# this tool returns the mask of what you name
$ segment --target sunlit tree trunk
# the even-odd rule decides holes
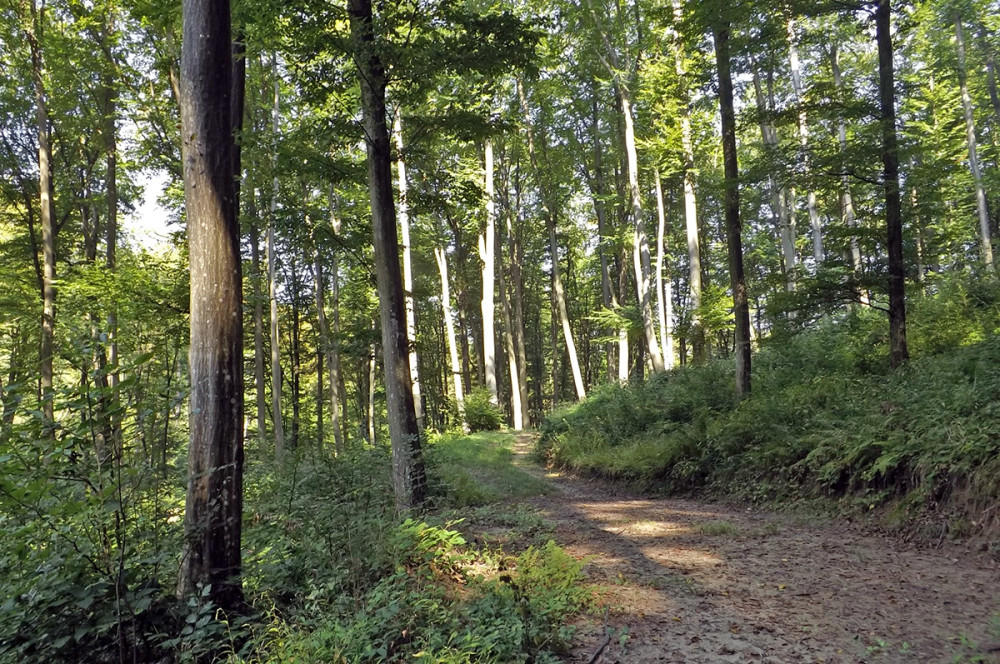
[[[704,360],[705,354],[704,332],[700,319],[700,311],[702,300],[702,278],[701,257],[695,186],[694,146],[690,116],[690,101],[686,81],[687,75],[683,48],[680,35],[680,26],[683,19],[683,12],[681,0],[671,0],[674,22],[672,33],[674,44],[675,70],[680,86],[680,119],[682,146],[684,160],[683,181],[683,192],[686,236],[689,264],[689,290],[691,317],[691,338],[694,361],[698,363]]]
[[[446,337],[448,348],[454,393],[459,417],[463,431],[468,433],[468,426],[465,418],[462,370],[459,359],[458,346],[456,342],[447,265],[447,257],[444,247],[435,247],[435,254],[441,281],[441,298]]]
[[[846,122],[842,114],[838,114],[838,144],[840,153],[842,174],[841,179],[840,204],[841,221],[850,232],[850,253],[852,269],[856,277],[861,274],[862,260],[857,231],[857,223],[850,185],[850,177],[847,171],[847,137]],[[839,94],[843,94],[843,83],[839,60],[839,49],[835,39],[830,45],[830,59],[832,76],[835,88]],[[858,296],[861,303],[865,305],[870,304],[866,289],[858,289]]]
[[[190,378],[188,482],[185,515],[185,544],[178,584],[179,593],[192,594],[203,588],[215,605],[230,611],[240,604],[243,438],[243,374],[242,285],[240,245],[232,167],[233,139],[230,112],[232,79],[229,4],[227,0],[185,0],[183,4],[183,44],[181,84],[181,131],[190,260]]]
[[[668,370],[674,367],[674,354],[672,330],[672,285],[668,275],[664,279],[664,260],[666,221],[661,180],[658,168],[655,172],[655,183],[658,219],[656,273],[655,278],[657,301],[657,314],[659,322],[660,338],[664,355],[664,367]]]
[[[633,266],[635,273],[637,298],[643,322],[643,332],[653,371],[659,372],[664,370],[664,362],[657,339],[652,308],[651,279],[651,260],[645,220],[643,213],[638,180],[638,164],[631,98],[624,86],[618,86],[619,100],[624,123],[624,137],[633,228]]]
[[[251,274],[253,293],[254,349],[254,365],[257,431],[259,443],[266,439],[266,410],[264,342],[263,307],[263,296],[261,288],[261,275],[260,244],[259,231],[257,226],[259,222],[254,211],[254,193],[251,189],[248,201],[250,224]]]
[[[777,222],[787,292],[795,291],[796,285],[796,258],[794,236],[794,221],[789,209],[792,197],[786,183],[776,184],[772,175],[770,178],[772,206],[777,216]],[[767,119],[770,109],[763,91],[757,67],[753,65],[752,78],[755,91],[755,98],[757,110],[760,117],[760,130],[765,148],[772,158],[777,158],[779,149],[779,142],[777,132],[773,124]]]
[[[967,83],[966,66],[966,52],[963,25],[960,15],[955,14],[956,46],[958,58],[958,72],[966,130],[969,167],[974,180],[977,209],[980,225],[980,236],[982,260],[991,271],[994,267],[990,225],[987,202],[977,150],[977,139],[972,102]]]
[[[408,361],[409,341],[406,333],[403,284],[399,266],[399,247],[396,232],[396,216],[392,190],[390,142],[386,121],[385,103],[386,73],[375,47],[375,36],[371,0],[347,0],[355,62],[361,89],[362,117],[367,149],[369,193],[371,206],[377,285],[379,299],[387,400],[387,412],[393,460],[393,482],[397,511],[403,511],[420,507],[426,500],[426,484],[420,437],[414,406]]]
[[[555,210],[548,197],[547,187],[541,172],[536,151],[530,113],[522,82],[518,80],[518,93],[525,121],[525,128],[528,140],[529,156],[539,189],[548,232],[552,267],[551,275],[553,304],[557,312],[572,371],[577,400],[584,400],[586,393],[576,349],[573,337],[560,270],[556,226]],[[553,379],[554,390],[557,390],[558,378]]]
[[[786,23],[786,27],[789,44],[789,52],[791,75],[792,82],[798,108],[797,116],[800,145],[800,158],[802,163],[804,175],[808,179],[810,175],[810,162],[808,149],[809,133],[805,108],[805,92],[801,72],[801,67],[798,55],[797,38],[795,31],[794,19],[789,18]],[[807,194],[807,207],[813,244],[813,255],[817,270],[824,257],[822,239],[822,232],[815,191],[810,185]]]
[[[400,231],[405,314],[406,314],[406,330],[409,343],[408,359],[410,372],[414,405],[418,428],[423,430],[425,423],[419,369],[419,360],[416,348],[416,325],[413,292],[412,258],[411,253],[409,213],[408,188],[400,114],[396,113],[393,124],[393,136],[396,148],[397,187],[399,194],[399,204],[397,209]]]
[[[496,362],[495,321],[495,298],[496,282],[495,277],[496,215],[494,179],[494,158],[492,141],[487,140],[485,144],[485,193],[486,227],[484,233],[479,239],[480,258],[482,262],[482,291],[481,306],[483,349],[483,360],[485,384],[490,394],[490,401],[495,405],[499,405]]]

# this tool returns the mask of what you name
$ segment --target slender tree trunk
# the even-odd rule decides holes
[[[527,413],[529,401],[527,377],[527,359],[523,305],[523,281],[522,276],[523,254],[523,245],[508,223],[508,242],[510,249],[510,289],[513,302],[512,311],[512,321],[517,358],[518,380],[523,416],[523,426],[530,426],[530,418]]]
[[[612,305],[614,292],[609,269],[607,252],[608,246],[614,239],[609,234],[604,192],[603,153],[601,145],[597,95],[593,83],[591,87],[592,101],[592,137],[594,157],[594,168],[593,177],[589,179],[593,196],[593,203],[598,226],[598,252],[601,269],[602,305],[606,310],[612,311],[617,309]],[[611,340],[605,343],[606,374],[608,383],[615,381],[615,373],[613,361],[615,346]]]
[[[362,100],[362,123],[365,131],[377,282],[380,307],[387,399],[388,420],[393,457],[393,480],[397,511],[405,511],[422,506],[426,498],[426,485],[420,437],[414,406],[408,361],[409,342],[406,332],[403,284],[399,266],[399,250],[392,188],[390,142],[386,124],[385,101],[386,74],[375,48],[375,38],[371,0],[348,0],[348,11]]]
[[[300,287],[297,258],[293,256],[290,265],[292,293],[291,361],[292,415],[290,445],[293,450],[298,450],[299,442],[301,402],[300,393],[301,365],[300,324],[301,320],[300,311]]]
[[[483,361],[486,386],[490,394],[490,401],[495,405],[499,404],[496,361],[495,316],[496,214],[494,177],[494,160],[492,140],[487,140],[485,144],[485,192],[486,226],[484,233],[479,239],[480,258],[482,262],[482,291],[481,306],[483,345]]]
[[[447,340],[454,393],[459,417],[463,432],[468,432],[468,425],[465,418],[462,370],[459,360],[458,347],[456,342],[447,265],[447,259],[444,247],[435,247],[435,255],[441,280],[441,297],[446,340]]]
[[[508,371],[511,388],[511,407],[512,423],[515,430],[521,430],[525,428],[524,418],[523,414],[525,402],[522,401],[522,389],[520,383],[520,371],[515,343],[515,335],[505,275],[506,271],[501,258],[501,268],[498,273],[498,283],[500,295],[504,330],[504,341],[508,364]],[[509,210],[507,210],[507,231],[510,235],[510,225]]]
[[[314,284],[314,294],[317,316],[316,369],[316,405],[317,449],[322,450],[324,442],[324,435],[325,415],[324,411],[325,393],[324,388],[325,368],[328,364],[329,332],[325,311],[325,282],[322,261],[319,248],[314,237],[314,264],[313,268]],[[336,389],[335,384],[331,383],[331,391]]]
[[[559,265],[558,244],[557,240],[555,210],[549,199],[547,187],[541,172],[535,148],[534,133],[532,127],[530,113],[522,82],[518,80],[518,92],[525,120],[525,129],[527,134],[530,159],[541,195],[542,204],[548,232],[552,265],[551,279],[552,283],[552,295],[561,325],[564,340],[572,371],[577,399],[582,401],[585,397],[586,393],[571,327]],[[558,383],[558,379],[554,379],[554,385]]]
[[[255,208],[253,191],[251,190],[248,202],[250,221],[250,235],[251,265],[253,293],[254,349],[254,367],[256,403],[257,432],[259,442],[263,443],[266,437],[266,411],[264,341],[263,310],[263,296],[261,288],[261,278],[260,243],[257,214],[250,208]]]
[[[230,112],[232,80],[229,4],[227,0],[183,1],[183,33],[181,114],[185,192],[190,253],[190,395],[189,418],[190,438],[185,525],[185,545],[177,591],[186,595],[208,587],[208,597],[218,606],[229,611],[240,604],[243,438],[242,282],[239,231],[232,174],[233,140]]]
[[[376,434],[375,415],[375,397],[376,389],[377,345],[373,343],[370,349],[367,365],[367,380],[366,409],[367,439],[370,445],[374,446],[377,442]]]
[[[651,263],[649,246],[638,181],[638,164],[631,99],[625,86],[618,86],[620,106],[624,122],[624,136],[633,227],[633,265],[636,277],[637,298],[643,322],[643,329],[646,346],[654,372],[664,371],[664,362],[656,336],[652,306],[651,283]]]
[[[733,91],[730,67],[729,24],[721,21],[713,30],[718,75],[725,176],[726,180],[725,213],[731,287],[734,304],[735,328],[736,392],[738,398],[744,398],[750,394],[751,349],[748,299],[743,267],[742,232],[739,203],[739,174],[737,156],[736,123],[733,101]]]
[[[105,190],[107,202],[106,247],[106,269],[113,274],[116,270],[116,257],[118,226],[117,143],[116,119],[117,115],[117,96],[113,71],[116,67],[112,39],[114,28],[114,15],[110,11],[102,35],[102,40],[110,61],[102,72],[101,83],[103,110],[102,136],[105,154]],[[120,374],[118,370],[117,309],[113,301],[107,316],[109,361],[112,370],[109,376],[111,389],[110,402],[112,415],[109,423],[117,454],[121,457],[121,418],[119,414],[119,390]]]
[[[674,368],[674,351],[672,331],[672,285],[669,276],[664,280],[664,263],[666,220],[663,197],[662,184],[658,168],[655,172],[655,182],[658,218],[656,273],[655,279],[657,299],[657,312],[659,323],[660,335],[664,356],[664,368],[669,370]]]
[[[972,102],[968,89],[966,70],[966,54],[963,25],[960,15],[956,14],[955,18],[956,40],[956,45],[958,57],[958,72],[966,129],[969,164],[975,186],[975,194],[980,225],[980,236],[982,259],[989,270],[994,269],[990,224],[986,196],[977,151],[977,140]]]
[[[343,404],[346,403],[346,398],[341,398],[345,392],[341,370],[341,362],[339,350],[340,319],[339,272],[339,252],[334,252],[330,259],[330,281],[332,316],[332,339],[328,336],[327,356],[329,365],[331,426],[334,432],[336,453],[341,454],[344,450],[348,434],[346,413],[341,412]],[[341,222],[335,206],[332,188],[329,195],[329,203],[332,231],[335,238],[339,236],[341,231]]]
[[[283,459],[285,444],[282,408],[282,395],[283,381],[280,360],[279,327],[279,317],[277,293],[277,266],[275,229],[277,202],[279,191],[279,181],[277,171],[277,141],[280,117],[279,111],[280,87],[277,68],[276,56],[272,60],[272,70],[274,78],[274,90],[272,115],[273,135],[272,157],[273,183],[268,220],[266,247],[266,254],[268,274],[270,310],[270,341],[272,400],[272,419],[276,460],[280,463]]]
[[[805,92],[801,74],[801,67],[799,59],[797,46],[798,42],[795,30],[794,19],[789,18],[786,24],[787,34],[789,41],[789,53],[792,82],[798,108],[798,129],[800,144],[800,158],[805,176],[808,180],[810,174],[810,162],[808,149],[809,131],[805,106]],[[807,206],[813,243],[813,255],[817,270],[824,257],[821,223],[817,207],[816,193],[810,185],[807,195]]]
[[[786,291],[791,292],[796,289],[796,260],[794,236],[794,221],[789,209],[790,201],[793,199],[786,184],[777,185],[771,175],[772,207],[776,213],[782,259],[786,282]],[[771,110],[764,95],[758,71],[754,65],[752,74],[757,110],[761,118],[760,128],[765,150],[771,155],[772,159],[776,159],[780,150],[777,132],[772,123],[766,119]]]
[[[397,185],[399,194],[398,216],[400,231],[402,258],[403,282],[407,337],[410,345],[408,355],[414,405],[418,428],[422,431],[425,425],[425,420],[419,370],[419,360],[416,348],[416,326],[413,287],[412,264],[409,219],[408,190],[400,114],[396,113],[393,125],[393,136],[396,148]]]
[[[26,37],[30,47],[35,98],[38,145],[39,183],[39,207],[42,230],[43,271],[42,276],[42,305],[40,354],[40,394],[47,435],[53,435],[55,421],[54,410],[53,367],[56,288],[55,283],[56,276],[55,225],[51,183],[52,153],[50,144],[48,106],[43,74],[44,68],[41,39],[44,20],[44,6],[40,9],[34,0],[30,0],[30,20],[26,29]]]
[[[856,278],[861,274],[862,263],[857,231],[857,224],[850,185],[850,177],[847,172],[847,143],[846,122],[842,114],[838,114],[838,142],[842,168],[840,199],[841,221],[850,230],[850,252],[852,269]],[[839,49],[836,41],[832,41],[830,49],[830,59],[834,85],[839,95],[843,93],[843,84],[839,60]],[[860,302],[866,306],[870,302],[866,290],[858,288],[858,295]]]
[[[686,82],[687,75],[680,29],[683,18],[682,0],[672,0],[672,8],[674,24],[671,30],[675,63],[675,70],[680,86],[680,120],[683,156],[683,189],[686,235],[689,264],[689,290],[691,317],[691,339],[695,363],[704,361],[704,331],[701,325],[700,312],[702,297],[701,263],[695,180],[694,147],[690,115],[690,99]]]
[[[879,85],[881,114],[883,179],[887,233],[889,284],[890,362],[891,367],[897,367],[909,360],[906,336],[905,291],[905,270],[902,245],[902,226],[896,126],[893,51],[891,35],[891,13],[890,0],[879,0],[875,14],[879,67]]]

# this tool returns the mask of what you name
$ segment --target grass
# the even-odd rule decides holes
[[[949,537],[962,538],[982,529],[1000,532],[1000,516],[988,512],[1000,499],[1000,368],[1000,291],[995,283],[941,286],[940,294],[914,303],[911,325],[914,359],[902,369],[890,371],[886,358],[884,317],[877,312],[859,311],[827,320],[811,331],[768,340],[754,358],[753,393],[738,404],[733,395],[733,362],[721,360],[657,375],[639,384],[597,388],[587,400],[552,414],[543,423],[539,451],[553,466],[626,482],[654,493],[721,496],[766,505],[829,505],[838,511],[877,512],[890,526],[939,534],[944,519]]]
[[[737,535],[740,529],[732,523],[726,520],[716,520],[714,521],[709,521],[696,524],[695,529],[702,534],[710,536],[723,536],[728,537]]]
[[[461,507],[481,506],[500,501],[516,500],[544,494],[549,489],[546,483],[516,467],[513,463],[512,438],[506,434],[492,432],[467,435],[453,434],[444,434],[431,439],[427,451],[427,461],[430,473],[436,484],[432,488],[435,494],[446,499],[447,503]]]

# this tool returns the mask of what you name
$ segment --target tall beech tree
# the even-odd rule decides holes
[[[387,400],[387,414],[393,457],[393,484],[397,509],[403,511],[420,507],[426,499],[426,482],[419,431],[415,412],[408,359],[409,341],[407,337],[403,285],[399,262],[399,249],[391,172],[391,153],[385,106],[386,72],[377,48],[371,0],[347,0],[354,57],[361,91],[362,118],[367,152],[369,194],[371,209]]]
[[[232,73],[230,11],[229,0],[185,0],[183,4],[183,33],[181,71],[181,116],[184,184],[190,258],[190,378],[188,478],[185,514],[185,547],[177,588],[181,594],[196,593],[201,586],[218,606],[232,610],[240,604],[243,443],[243,365],[242,271],[233,169],[234,145],[231,114]]]

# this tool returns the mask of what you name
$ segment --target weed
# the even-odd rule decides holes
[[[699,532],[705,535],[714,536],[736,536],[739,532],[739,528],[732,523],[726,520],[717,520],[698,523],[694,528]]]

